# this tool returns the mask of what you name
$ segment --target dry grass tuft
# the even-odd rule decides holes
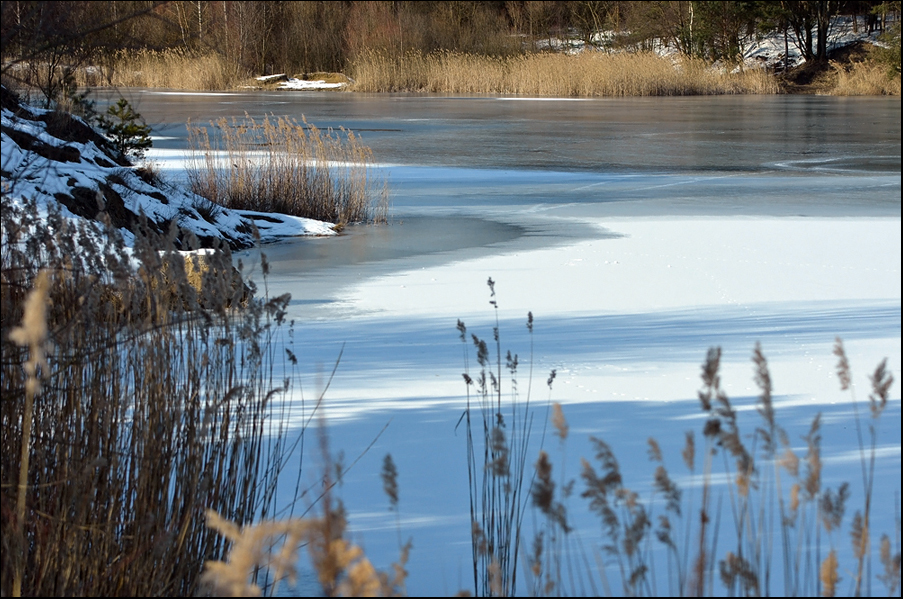
[[[205,127],[188,124],[191,155],[187,170],[192,191],[216,204],[231,208],[289,214],[343,225],[358,222],[386,222],[388,210],[388,184],[373,173],[371,152],[353,132],[344,129],[324,131],[304,121],[300,123],[285,117],[266,118],[260,123],[247,116],[244,120],[223,118],[212,124],[213,134]]]
[[[901,78],[898,72],[889,73],[887,65],[872,61],[861,61],[844,65],[835,62],[831,62],[835,83],[828,93],[838,96],[857,96],[880,95],[901,96]]]
[[[170,49],[159,51],[143,49],[135,51],[123,51],[116,54],[111,60],[104,83],[116,87],[148,87],[199,90],[223,90],[235,88],[248,79],[250,74],[236,63],[219,54],[190,52],[180,49]],[[97,85],[98,83],[86,79],[80,86]]]

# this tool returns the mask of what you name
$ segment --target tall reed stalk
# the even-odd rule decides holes
[[[474,585],[477,594],[483,596],[509,596],[515,592],[523,520],[529,496],[525,496],[524,479],[527,463],[527,451],[534,420],[530,405],[531,387],[522,398],[517,383],[518,356],[508,351],[503,366],[494,280],[490,278],[488,284],[496,320],[494,328],[492,346],[472,333],[470,339],[474,345],[479,372],[471,377],[467,347],[467,330],[463,322],[457,321],[460,337],[465,346],[464,356],[465,366],[464,378],[467,389],[467,405],[462,417],[466,425],[468,477],[470,496],[471,533]],[[504,391],[503,368],[507,370],[510,381],[508,390]],[[530,313],[527,323],[528,331],[532,334],[533,320]],[[496,356],[489,355],[493,348]]]
[[[2,550],[3,595],[61,596],[65,595],[122,596],[193,595],[205,561],[223,556],[228,544],[204,525],[204,512],[211,508],[242,524],[271,515],[275,490],[274,479],[290,460],[299,461],[284,444],[279,415],[289,402],[290,378],[274,377],[273,362],[286,354],[273,332],[281,324],[286,298],[250,297],[233,268],[227,247],[206,256],[200,280],[189,281],[183,254],[157,249],[171,246],[176,231],[164,238],[141,237],[133,252],[126,252],[113,228],[104,230],[89,224],[72,225],[55,210],[41,216],[34,205],[4,204],[2,219],[2,263],[0,293],[2,297],[0,442],[3,479]],[[25,334],[39,325],[25,293],[33,287],[45,290],[47,344]],[[35,347],[44,348],[45,362],[36,357]]]
[[[852,562],[839,551],[835,537],[842,527],[851,491],[846,481],[834,489],[823,486],[821,414],[815,416],[804,439],[806,452],[801,458],[781,424],[772,397],[772,383],[766,358],[758,343],[753,351],[754,379],[761,392],[756,407],[761,420],[750,433],[742,431],[737,411],[721,385],[721,348],[711,348],[703,365],[699,401],[706,418],[701,431],[705,440],[701,471],[697,467],[695,433],[687,432],[682,458],[699,487],[700,498],[688,497],[668,471],[658,441],[649,438],[649,457],[656,465],[649,499],[624,487],[624,475],[612,448],[600,438],[591,437],[597,465],[582,459],[583,496],[602,523],[601,554],[593,568],[583,552],[548,542],[548,533],[572,537],[562,497],[556,493],[549,456],[541,451],[533,491],[534,504],[548,523],[538,535],[529,564],[535,583],[534,595],[585,594],[585,588],[610,594],[658,596],[656,573],[668,576],[668,595],[791,596],[835,596],[845,575],[849,578],[850,591],[854,596],[872,595],[872,579],[881,581],[891,596],[900,589],[899,512],[896,521],[896,550],[888,534],[883,534],[879,543],[880,575],[872,572],[873,553],[870,545],[878,429],[893,380],[884,360],[871,375],[870,418],[866,440],[853,391],[851,370],[839,338],[835,345],[842,391],[850,390],[859,447],[864,504],[849,523]],[[562,440],[567,436],[564,416],[555,409],[552,421]],[[664,547],[667,564],[657,564],[652,541]],[[825,535],[829,544],[826,555],[822,549]],[[558,553],[537,559],[550,551]]]

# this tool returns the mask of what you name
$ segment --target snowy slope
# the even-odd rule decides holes
[[[2,172],[2,204],[20,203],[25,199],[34,199],[43,210],[52,203],[59,204],[67,217],[74,219],[96,219],[104,212],[122,233],[127,244],[131,244],[142,213],[151,227],[165,233],[173,221],[185,232],[191,231],[205,248],[219,239],[226,241],[233,249],[251,247],[259,241],[263,243],[287,237],[305,235],[335,235],[332,224],[292,216],[232,210],[211,206],[207,200],[188,191],[168,184],[145,169],[130,164],[99,134],[77,117],[53,111],[23,106],[8,89],[2,88],[2,145],[0,165]]]

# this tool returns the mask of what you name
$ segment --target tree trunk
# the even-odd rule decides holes
[[[816,19],[817,39],[816,60],[822,62],[827,61],[827,39],[830,26],[831,16],[833,12],[829,1],[821,1],[816,3]]]
[[[789,44],[788,25],[785,20],[784,27],[784,57],[782,61],[782,72],[786,72],[788,68],[789,54]]]

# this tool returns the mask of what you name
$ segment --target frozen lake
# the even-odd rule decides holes
[[[863,217],[900,216],[900,126],[895,98],[841,98],[806,96],[745,96],[607,99],[548,99],[323,93],[252,92],[214,94],[127,89],[126,94],[154,130],[156,158],[181,157],[187,145],[186,120],[201,126],[221,117],[262,119],[268,115],[304,118],[321,128],[349,128],[363,139],[391,185],[392,227],[354,227],[337,240],[303,240],[288,247],[268,247],[267,254],[279,274],[304,278],[306,284],[289,289],[307,318],[317,316],[348,285],[363,277],[479,255],[485,246],[506,251],[598,236],[598,227],[585,225],[586,217],[726,216]]]
[[[893,533],[894,499],[900,488],[900,204],[900,99],[799,96],[596,99],[530,99],[272,92],[200,94],[129,90],[132,102],[158,135],[151,158],[166,166],[185,153],[185,121],[201,124],[222,116],[304,116],[319,128],[344,126],[359,134],[391,185],[391,225],[350,228],[338,238],[303,239],[264,248],[271,266],[270,294],[291,293],[299,378],[309,403],[342,351],[341,362],[324,401],[331,442],[349,464],[362,453],[340,488],[352,533],[380,569],[398,556],[398,531],[379,477],[383,456],[390,452],[399,470],[401,537],[413,539],[407,591],[412,595],[442,595],[472,588],[465,444],[457,424],[465,402],[463,349],[455,325],[459,317],[479,336],[491,341],[496,312],[489,302],[488,277],[495,279],[502,347],[520,355],[519,392],[526,396],[531,341],[524,327],[527,311],[534,313],[532,390],[537,422],[528,462],[533,464],[548,399],[561,402],[572,429],[565,455],[548,433],[544,444],[569,478],[579,476],[579,456],[591,457],[588,435],[602,436],[618,454],[627,484],[648,498],[654,467],[647,459],[646,439],[654,436],[665,450],[669,470],[683,472],[679,452],[686,430],[695,430],[701,443],[700,366],[709,347],[721,346],[724,385],[750,432],[759,425],[750,356],[757,341],[769,359],[779,420],[787,428],[796,453],[806,453],[801,439],[816,412],[822,412],[827,486],[848,480],[854,490],[845,525],[863,500],[850,395],[839,391],[832,348],[836,336],[842,337],[854,370],[857,397],[863,403],[870,391],[867,377],[884,356],[895,379],[888,411],[881,420],[873,537]],[[598,520],[588,513],[579,480],[568,507],[587,547],[600,541]],[[314,455],[301,479],[315,481]],[[544,383],[551,368],[558,371],[551,393]],[[534,531],[529,512],[524,526],[528,543]],[[291,416],[299,429],[306,413]],[[837,546],[849,547],[845,531]]]

